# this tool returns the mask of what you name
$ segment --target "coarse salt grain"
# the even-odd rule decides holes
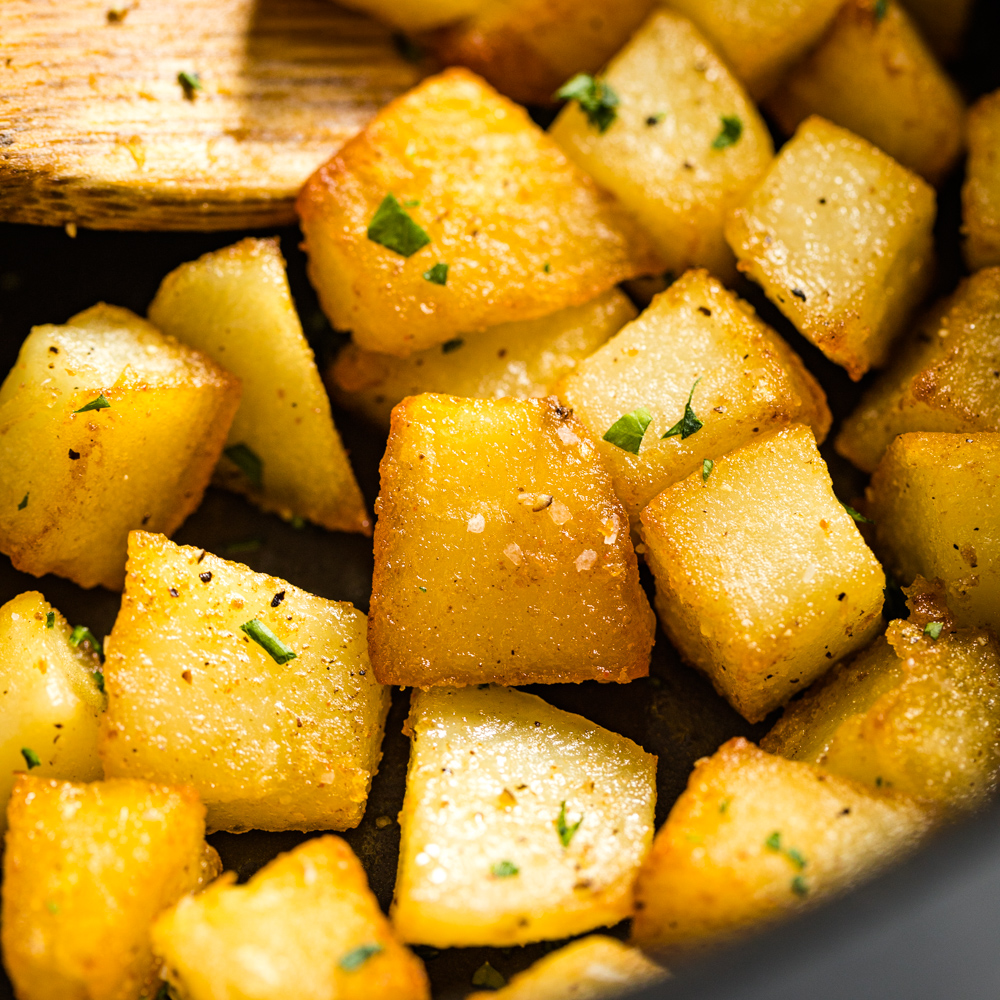
[[[473,516],[468,520],[467,527],[468,531],[472,533],[483,533],[485,526],[485,518],[481,513]]]
[[[596,552],[590,549],[586,549],[579,555],[575,561],[575,565],[578,572],[590,570],[596,562],[597,556]]]

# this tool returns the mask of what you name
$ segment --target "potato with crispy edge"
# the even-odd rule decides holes
[[[191,547],[180,547],[161,536],[135,531],[130,537],[128,572],[122,606],[106,646],[105,681],[109,699],[99,746],[106,774],[193,785],[206,803],[209,829],[315,830],[348,829],[360,823],[373,775],[377,770],[390,694],[375,681],[366,653],[366,616],[348,603],[323,600],[282,581]]]
[[[451,69],[424,82],[383,109],[370,124],[307,181],[298,202],[311,276],[326,315],[337,329],[350,330],[360,348],[403,356],[502,323],[532,319],[589,301],[622,280],[663,270],[659,255],[628,211],[567,159],[554,141],[533,124],[526,113],[466,70]]]
[[[1000,264],[1000,89],[981,98],[969,111],[967,120],[969,153],[966,168],[966,178],[962,190],[964,249],[965,258],[971,271]]]
[[[805,764],[766,753],[740,737],[724,744],[714,756],[698,761],[687,786],[657,836],[636,880],[633,940],[643,948],[680,952],[706,947],[794,914],[824,898],[850,888],[914,849],[933,826],[934,815],[914,800],[893,792],[875,793],[864,786]]]
[[[0,924],[4,963],[19,1000],[131,1000],[155,995],[160,971],[151,951],[150,928],[157,915],[184,895],[205,885],[221,871],[218,854],[204,842],[204,809],[192,788],[174,788],[130,780],[111,780],[82,784],[21,774],[17,779],[8,808],[9,827],[3,860],[2,913]]]
[[[37,326],[23,343],[16,364],[0,388],[0,548],[17,568],[37,576],[55,572],[86,588],[100,584],[112,590],[122,588],[128,532],[143,525],[170,535],[199,504],[241,396],[239,382],[201,353],[180,344],[126,309],[101,304],[73,317],[66,326]]]
[[[714,459],[778,427],[797,422],[810,423],[819,442],[823,440],[832,420],[822,389],[791,348],[744,303],[704,271],[690,271],[653,300],[649,308],[585,361],[557,388],[562,399],[599,440],[598,448],[635,530],[642,510],[659,493]],[[621,417],[644,407],[652,416],[636,454],[602,438]],[[693,386],[692,408],[704,426],[689,436],[662,437],[682,416]]]
[[[604,133],[592,124],[576,101],[568,103],[549,131],[571,159],[628,206],[657,243],[669,271],[676,275],[696,265],[727,279],[735,278],[735,259],[723,236],[723,221],[764,172],[774,154],[768,129],[739,83],[690,21],[666,9],[655,11],[600,76],[612,89],[619,99],[615,121]],[[739,135],[729,143],[723,123],[734,119],[738,120]]]
[[[758,722],[828,670],[833,662],[870,642],[880,627],[885,575],[833,490],[830,476],[809,428],[793,425],[717,459],[707,480],[700,471],[666,490],[641,513],[642,537],[657,585],[656,606],[661,625],[685,659],[707,674],[717,690],[750,722]]]
[[[376,504],[375,563],[368,633],[372,664],[381,683],[421,687],[492,682],[510,684],[630,680],[647,674],[656,621],[640,584],[626,516],[587,430],[556,400],[475,400],[427,394],[406,399],[393,411],[392,428],[381,466],[381,491]]]
[[[739,269],[753,278],[800,332],[857,380],[870,368],[882,366],[888,359],[893,341],[924,297],[934,268],[933,233],[936,194],[927,183],[866,141],[818,117],[810,117],[782,149],[767,174],[726,224],[726,237],[737,256]]]
[[[979,431],[1000,431],[1000,267],[984,269],[962,282],[952,296],[936,304],[922,320],[911,337],[901,346],[891,367],[867,390],[856,409],[844,422],[835,442],[836,450],[863,471],[873,472],[895,436],[906,432],[927,431],[971,433]]]
[[[362,350],[356,344],[345,345],[327,371],[325,380],[338,404],[358,412],[374,423],[389,428],[392,408],[406,396],[429,392],[480,398],[538,398],[551,394],[554,384],[636,315],[636,308],[617,287],[580,306],[571,307],[534,320],[502,324],[404,358]]]
[[[6,827],[5,808],[18,770],[30,769],[38,776],[90,782],[104,776],[96,745],[101,716],[106,704],[100,660],[88,641],[73,643],[73,632],[63,616],[37,592],[26,592],[0,606],[0,835]]]
[[[200,894],[184,896],[174,907],[161,915],[152,929],[153,950],[164,965],[165,979],[187,1000],[252,997],[256,1000],[371,1000],[430,1000],[429,984],[421,961],[398,942],[370,889],[365,871],[345,840],[329,835],[310,840],[270,861],[244,885],[236,885],[236,875],[229,872]]]
[[[414,693],[406,729],[412,740],[405,796],[400,816],[401,842],[394,902],[389,916],[402,940],[440,947],[483,945],[500,947],[576,935],[596,927],[614,925],[631,913],[631,885],[653,835],[656,759],[630,740],[522,692],[493,685]]]
[[[216,475],[217,481],[287,519],[298,515],[332,530],[371,532],[371,522],[348,458],[332,418],[329,401],[293,303],[278,240],[249,238],[180,266],[165,277],[149,309],[150,320],[164,332],[201,351],[239,377],[244,391]],[[247,448],[258,461],[235,463],[229,453],[244,454]]]

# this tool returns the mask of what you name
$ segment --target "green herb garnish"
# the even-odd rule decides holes
[[[253,538],[231,543],[226,546],[224,551],[229,555],[249,553],[257,551],[261,548],[263,544],[261,540],[256,538]]]
[[[21,753],[29,770],[34,768],[40,766],[41,762],[37,754],[29,748],[21,748]]]
[[[618,418],[604,434],[602,439],[630,453],[637,456],[645,432],[652,419],[650,412],[645,407],[640,407],[635,410]]]
[[[646,118],[646,125],[651,127],[661,123],[666,118],[666,113],[661,111],[651,115]]]
[[[202,91],[203,87],[198,72],[182,71],[178,74],[177,79],[183,90],[185,98],[189,100],[194,100],[196,91]]]
[[[421,592],[425,593],[427,592],[427,588],[423,586],[418,586],[418,588]]]
[[[386,195],[373,216],[367,230],[367,235],[370,240],[383,246],[404,257],[409,257],[431,242],[429,235],[410,216],[391,192]]]
[[[564,848],[569,846],[575,834],[582,823],[583,816],[573,825],[568,824],[566,818],[566,803],[564,799],[561,803],[560,813],[554,823],[559,838]]]
[[[804,879],[801,875],[796,875],[791,881],[791,889],[793,893],[800,897],[805,897],[809,891],[808,887]]]
[[[98,689],[102,694],[105,693],[105,684],[103,671],[92,671],[92,676]]]
[[[702,481],[706,483],[714,468],[714,461],[709,459],[703,460],[702,471]]]
[[[464,339],[460,338],[454,338],[443,343],[441,347],[442,353],[447,354],[452,352],[460,348],[464,345]]]
[[[499,878],[505,878],[514,876],[519,874],[519,867],[509,860],[504,860],[492,865],[490,871],[493,876]]]
[[[224,448],[223,454],[235,465],[240,469],[253,485],[258,487],[262,487],[263,463],[260,457],[250,448],[245,444],[241,443]]]
[[[75,414],[112,407],[110,403],[102,393],[96,398],[77,410],[72,412]]]
[[[551,273],[551,263],[547,261],[543,265],[543,270],[545,274]]]
[[[84,643],[88,643],[94,652],[99,656],[103,655],[102,645],[90,629],[85,626],[80,625],[73,627],[69,640],[70,645],[77,648]]]
[[[740,118],[734,115],[725,115],[720,117],[721,125],[720,131],[711,144],[713,149],[720,150],[735,145],[741,137],[743,129],[743,124]]]
[[[702,428],[704,424],[695,414],[692,408],[693,394],[697,385],[701,379],[700,375],[692,385],[682,418],[660,437],[663,439],[679,435],[683,440],[692,435]]]
[[[19,503],[17,508],[19,511],[25,509],[28,503],[29,493],[26,493],[23,498]]]
[[[803,869],[807,863],[802,853],[793,847],[785,852],[786,856],[799,870]]]
[[[378,943],[367,943],[359,946],[346,953],[340,960],[338,964],[345,971],[352,972],[358,969],[373,956],[383,951],[383,946]]]
[[[49,611],[46,615],[46,628],[50,629],[54,628],[55,618],[55,611]]]
[[[719,806],[719,813],[723,814],[727,813],[731,800],[727,798],[720,801]]]
[[[595,126],[603,134],[613,123],[617,117],[618,95],[603,81],[595,80],[593,76],[585,73],[578,73],[562,86],[554,95],[556,99],[576,100],[591,125]]]
[[[843,508],[856,522],[862,523],[873,524],[874,522],[852,507],[842,501],[840,501]]]
[[[282,665],[296,658],[297,654],[280,640],[265,624],[254,618],[240,626],[241,630],[266,651],[277,664]]]
[[[925,625],[924,634],[928,635],[931,639],[936,640],[939,638],[943,628],[943,622],[930,622]]]
[[[423,273],[423,277],[429,282],[444,286],[447,282],[449,267],[447,263],[439,262]]]
[[[874,7],[874,13],[876,22],[881,22],[886,16],[888,8],[888,0],[876,0]]]
[[[766,848],[777,853],[781,850],[781,836],[780,831],[775,831],[769,835],[765,841]]]
[[[486,961],[474,973],[471,980],[472,985],[497,990],[506,985],[506,978]]]
[[[53,901],[50,900],[46,902],[46,907],[49,913],[54,915],[59,913],[60,909],[58,905]]]

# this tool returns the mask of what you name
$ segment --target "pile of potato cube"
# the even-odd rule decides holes
[[[292,302],[278,241],[250,237],[167,274],[145,318],[106,303],[30,333],[0,391],[0,548],[19,570],[123,592],[116,624],[103,642],[31,591],[0,607],[0,826],[3,830],[2,956],[19,1000],[80,995],[98,1000],[429,997],[428,977],[412,947],[514,946],[582,935],[632,919],[630,943],[593,934],[550,955],[506,986],[503,997],[555,997],[568,980],[602,991],[661,980],[667,958],[750,931],[849,888],[994,794],[1000,767],[1000,91],[969,111],[921,34],[941,11],[917,0],[826,0],[809,5],[728,0],[575,4],[569,20],[559,3],[355,1],[428,44],[450,67],[390,104],[307,181],[298,203],[311,277],[331,324],[353,338],[321,376]],[[656,628],[746,721],[773,723],[759,747],[738,737],[699,762],[662,828],[654,830],[657,758],[637,744],[518,687],[591,681],[623,684],[648,675]],[[375,537],[369,614],[170,538],[213,482],[282,517]],[[308,840],[239,885],[204,839],[206,831],[346,831],[360,824],[380,758],[391,684],[413,689],[405,731],[410,741],[395,898],[384,916],[350,847],[331,833]],[[871,481],[864,498],[838,498],[821,449],[833,422],[822,387],[793,348],[732,289],[744,274],[804,337],[853,379],[882,368],[832,442]],[[934,303],[936,191],[968,143],[963,205],[969,277]],[[334,423],[327,391],[342,408],[388,432],[373,520]],[[547,133],[512,99],[541,103],[566,100]],[[947,55],[967,4],[953,0],[934,42]],[[910,615],[886,622],[886,582],[904,585]],[[758,101],[789,138],[776,155]],[[656,581],[653,607],[640,580],[640,557]],[[487,966],[476,985],[503,985]]]

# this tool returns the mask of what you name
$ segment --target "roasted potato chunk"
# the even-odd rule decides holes
[[[783,147],[766,176],[727,222],[726,235],[739,260],[738,268],[751,276],[804,336],[857,380],[870,368],[885,364],[894,339],[924,297],[934,264],[932,231],[935,215],[935,194],[928,184],[864,140],[820,118],[811,117],[802,124],[791,141]]]
[[[555,383],[637,315],[634,305],[620,290],[614,288],[582,306],[571,307],[535,320],[502,324],[473,335],[455,339],[405,359],[363,350],[352,343],[343,348],[327,372],[327,382],[337,402],[388,428],[392,408],[406,396],[429,392],[481,398],[535,398],[549,395]]]
[[[198,889],[222,870],[217,853],[204,842],[204,809],[193,789],[165,787],[132,780],[113,780],[82,784],[21,774],[17,778],[8,808],[9,825],[3,862],[2,917],[0,924],[4,963],[19,1000],[64,1000],[68,997],[85,997],[89,1000],[131,1000],[156,994],[159,978],[150,943],[150,928],[156,916],[186,893]]]
[[[715,755],[698,762],[688,784],[657,836],[636,880],[633,938],[643,948],[682,951],[704,947],[797,912],[834,893],[844,891],[915,848],[933,825],[933,815],[916,801],[893,792],[879,793],[810,765],[771,756],[740,737],[723,745]]]
[[[15,772],[27,769],[40,776],[90,782],[104,776],[96,748],[100,718],[106,703],[100,659],[88,642],[81,642],[62,616],[38,592],[27,592],[0,606],[0,834],[6,828],[5,807],[15,780]]]
[[[186,1000],[217,1000],[221,997],[252,997],[256,1000],[287,1000],[290,996],[317,1000],[369,1000],[376,997],[397,1000],[430,1000],[428,982],[421,961],[397,942],[370,889],[364,869],[348,845],[339,838],[328,835],[308,841],[269,862],[244,885],[236,885],[236,875],[230,872],[197,896],[188,895],[159,917],[152,931],[153,949],[163,962],[166,978]]]
[[[735,259],[722,234],[725,218],[761,176],[773,156],[773,145],[765,124],[739,83],[689,20],[663,8],[653,13],[600,77],[618,97],[615,121],[602,133],[575,100],[566,105],[550,132],[570,158],[631,210],[656,241],[668,269],[677,276],[691,266],[701,266],[724,278],[735,277]]]
[[[946,74],[900,3],[887,0],[847,0],[820,45],[791,72],[766,105],[782,129],[790,135],[807,116],[817,114],[868,140],[933,184],[940,184],[956,162],[963,145],[964,102],[956,86]]]
[[[382,21],[408,32],[417,32],[445,25],[473,15],[486,5],[489,0],[343,0],[343,6],[369,14]]]
[[[897,434],[920,431],[968,433],[979,431],[1000,431],[1000,312],[1000,266],[982,270],[960,284],[954,295],[934,307],[917,327],[915,334],[901,347],[891,368],[866,392],[857,408],[845,421],[835,443],[836,450],[863,471],[872,472]]]
[[[656,759],[629,740],[523,692],[492,686],[415,692],[406,729],[412,741],[405,796],[400,819],[402,840],[391,920],[402,940],[442,947],[477,945],[504,946],[569,936],[619,922],[631,913],[631,881],[650,844],[653,830]]]
[[[1000,90],[981,98],[968,112],[968,141],[969,153],[966,168],[966,178],[962,191],[964,246],[965,258],[971,270],[1000,265]]]
[[[22,346],[16,364],[0,388],[0,548],[19,570],[38,576],[53,572],[84,587],[122,588],[128,531],[143,526],[169,534],[199,505],[239,401],[239,382],[199,352],[181,345],[129,311],[100,304],[72,318],[67,326],[36,326]]]
[[[177,268],[164,279],[149,309],[150,318],[160,329],[206,354],[241,378],[243,393],[216,476],[226,487],[245,494],[265,510],[276,512],[286,519],[299,515],[332,530],[371,532],[371,523],[346,453],[332,419],[329,401],[292,300],[277,239],[247,239]]]
[[[641,587],[625,514],[588,432],[557,400],[473,400],[427,394],[404,400],[394,411],[388,446],[381,465],[381,491],[376,505],[375,564],[369,623],[370,652],[376,676],[382,683],[421,687],[489,682],[517,684],[591,680],[624,682],[647,674],[656,621]]]
[[[644,313],[585,361],[559,386],[559,395],[599,441],[598,448],[635,529],[642,509],[662,491],[714,459],[772,429],[800,421],[811,424],[818,440],[823,440],[832,420],[821,388],[790,347],[755,315],[752,309],[703,271],[690,271],[659,296]],[[623,416],[643,409],[652,417],[640,441],[622,438],[611,431]],[[687,436],[662,437],[681,418],[693,386],[692,409],[702,426]]]
[[[467,71],[454,68],[427,80],[383,109],[370,125],[309,179],[298,201],[311,278],[333,326],[350,331],[363,349],[404,356],[501,323],[532,319],[591,300],[624,279],[663,270],[657,251],[626,209],[566,158],[555,142],[533,124],[526,113]]]
[[[122,606],[107,644],[105,679],[109,700],[99,746],[106,774],[193,785],[203,795],[210,829],[314,830],[347,829],[360,823],[372,777],[377,769],[389,695],[373,678],[366,651],[365,616],[347,603],[323,600],[282,581],[191,547],[179,547],[160,536],[135,531],[130,538],[128,571]]]
[[[826,671],[834,661],[868,643],[880,627],[885,575],[836,495],[810,429],[795,424],[718,459],[707,478],[700,471],[663,492],[641,513],[642,537],[657,586],[656,605],[663,630],[686,659],[707,674],[718,691],[749,721],[758,722]]]

